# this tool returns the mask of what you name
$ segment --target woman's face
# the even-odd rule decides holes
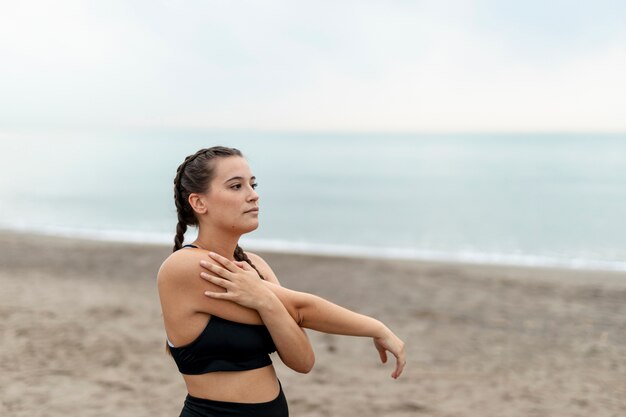
[[[256,179],[252,174],[247,162],[243,157],[232,156],[230,157],[217,158],[213,161],[214,165],[215,175],[210,185],[209,191],[205,195],[207,206],[207,220],[214,226],[229,232],[246,233],[256,229],[259,222],[258,218],[259,208],[258,203],[259,197],[255,190],[256,186]]]

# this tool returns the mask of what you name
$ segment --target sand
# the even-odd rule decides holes
[[[343,258],[262,253],[286,287],[316,294],[352,309],[381,319],[407,343],[408,365],[399,380],[390,379],[392,366],[380,364],[371,340],[309,332],[316,354],[316,367],[307,375],[295,374],[273,356],[293,416],[596,416],[626,416],[626,273],[622,273]],[[114,243],[2,232],[0,238],[0,416],[178,416],[186,393],[184,382],[171,358],[164,353],[164,334],[155,278],[160,264],[170,254],[169,246]]]

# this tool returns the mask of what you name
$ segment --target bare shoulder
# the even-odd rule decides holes
[[[177,250],[164,260],[159,269],[157,275],[157,286],[163,309],[169,311],[175,306],[174,310],[178,311],[184,308],[195,312],[194,304],[186,300],[197,300],[201,294],[203,281],[200,277],[200,260],[208,257],[199,250],[191,249]],[[184,299],[187,302],[180,302]]]
[[[186,249],[173,252],[162,264],[157,275],[157,285],[164,315],[171,313],[178,316],[201,313],[220,316],[225,319],[242,323],[255,324],[260,323],[260,318],[255,311],[238,305],[228,300],[211,299],[204,295],[204,291],[219,292],[225,292],[224,288],[218,286],[200,277],[200,273],[206,270],[200,266],[200,260],[216,263],[208,256],[208,252],[201,249]]]
[[[163,262],[160,267],[157,276],[158,284],[177,280],[185,276],[190,272],[198,270],[199,261],[202,259],[211,260],[203,251],[195,249],[186,249],[174,252],[167,258]]]
[[[257,268],[261,274],[265,277],[267,281],[280,285],[280,283],[277,277],[267,262],[260,256],[256,254],[251,252],[245,251],[246,254],[251,261]]]

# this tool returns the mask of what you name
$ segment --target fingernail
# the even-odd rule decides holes
[[[203,277],[208,277],[208,274],[204,272],[202,272],[199,274]]]
[[[213,252],[209,252],[209,256],[214,256],[217,255]]]
[[[208,262],[204,260],[201,260],[200,263],[203,267],[204,266],[208,265]]]

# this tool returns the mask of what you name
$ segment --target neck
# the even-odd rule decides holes
[[[200,248],[213,252],[225,257],[230,260],[234,260],[234,252],[239,240],[240,236],[239,234],[229,234],[222,231],[214,230],[209,230],[208,227],[200,225],[196,240],[192,243]]]

